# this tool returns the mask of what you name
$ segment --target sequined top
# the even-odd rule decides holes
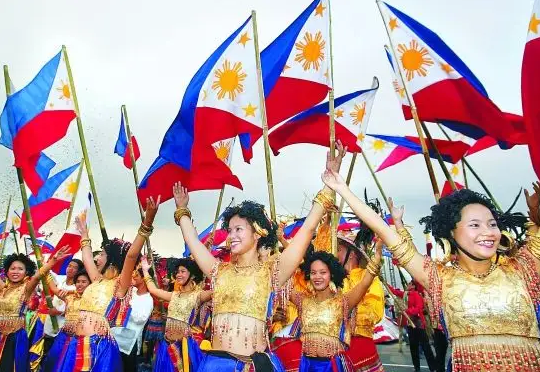
[[[96,334],[104,336],[109,334],[110,330],[109,322],[105,316],[110,303],[114,297],[118,282],[118,278],[112,279],[102,279],[94,282],[87,287],[84,292],[80,301],[79,310],[80,310],[76,333],[80,336],[84,335],[88,336]]]
[[[372,338],[374,326],[381,321],[384,315],[384,292],[380,279],[375,277],[367,292],[356,308],[355,325],[352,334],[356,336],[360,336]],[[360,268],[356,268],[352,270],[344,281],[343,292],[346,293],[356,286],[363,278],[367,270]]]
[[[63,331],[67,333],[75,333],[77,322],[79,318],[81,301],[82,297],[77,293],[73,293],[68,295],[64,298],[66,304],[65,317],[65,322],[62,328]]]
[[[168,316],[165,328],[165,338],[170,341],[175,341],[180,340],[184,337],[191,335],[191,319],[193,311],[197,309],[199,305],[200,297],[202,290],[197,288],[189,292],[184,292],[176,291],[172,293],[172,297],[168,309]]]
[[[315,296],[309,295],[302,296],[300,304],[301,333],[302,345],[304,354],[317,357],[330,357],[344,350],[345,346],[350,343],[350,331],[348,325],[348,320],[347,299],[339,290],[336,295],[323,301],[316,300]]]
[[[8,281],[0,293],[0,333],[5,334],[14,333],[25,326],[24,315],[24,310],[26,306],[26,288],[28,281],[26,278],[22,283],[13,284]]]

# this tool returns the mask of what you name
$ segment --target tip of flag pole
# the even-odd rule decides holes
[[[121,106],[121,110],[125,110],[126,107],[125,104],[122,104]]]
[[[252,17],[256,15],[256,11],[254,10],[252,10],[251,13]]]
[[[374,75],[372,83],[372,88],[378,88],[379,86],[379,80],[376,75],[375,77]]]

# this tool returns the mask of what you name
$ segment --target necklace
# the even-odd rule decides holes
[[[497,267],[498,265],[492,262],[488,271],[484,273],[478,274],[476,274],[464,269],[455,261],[452,262],[452,267],[457,270],[461,272],[466,273],[479,279],[483,279],[490,275]]]
[[[254,267],[255,267],[258,269],[263,264],[259,261],[258,261],[254,263],[253,264],[241,266],[237,265],[237,263],[234,264],[234,269],[237,273],[242,269],[248,269]]]

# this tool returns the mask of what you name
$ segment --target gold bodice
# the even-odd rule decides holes
[[[523,279],[519,272],[511,264],[499,265],[487,278],[480,279],[452,267],[440,267],[439,274],[442,284],[442,307],[448,332],[451,338],[475,335],[512,335],[539,338],[540,335],[533,304]]]
[[[300,308],[301,327],[303,352],[309,356],[317,356],[321,357],[332,356],[344,350],[344,344],[350,344],[350,332],[345,322],[347,314],[344,295],[339,291],[336,295],[323,301],[319,301],[313,296],[309,295],[303,296]],[[345,330],[344,338],[339,336],[344,325]]]
[[[179,340],[190,335],[191,331],[190,318],[193,310],[198,308],[200,296],[202,291],[199,287],[194,290],[189,292],[184,292],[176,291],[172,293],[172,297],[168,307],[168,316],[165,328],[165,338],[170,341],[174,341]]]
[[[76,293],[66,296],[64,300],[66,304],[65,311],[65,322],[62,328],[63,331],[70,334],[75,333],[76,328],[80,313],[81,296]]]
[[[104,316],[107,309],[115,293],[114,292],[117,282],[117,278],[113,279],[103,279],[94,282],[87,287],[84,292],[81,299],[80,308],[81,311],[86,311],[98,314]]]
[[[5,334],[14,333],[25,326],[24,316],[20,311],[26,306],[26,285],[27,281],[25,278],[25,281],[19,284],[13,284],[8,281],[0,293],[0,333]]]

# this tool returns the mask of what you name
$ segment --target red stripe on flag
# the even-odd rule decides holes
[[[31,215],[34,228],[35,231],[39,230],[43,225],[63,211],[69,209],[70,205],[71,205],[70,201],[66,201],[53,198],[47,200],[30,208]],[[18,230],[21,235],[28,235],[29,233],[26,217],[26,214],[23,214],[21,220],[21,224]]]
[[[526,43],[522,66],[522,77],[521,81],[522,95],[522,104],[525,123],[528,139],[529,139],[528,146],[533,168],[538,178],[540,178],[540,97],[538,93],[540,85],[540,38],[536,38]]]

